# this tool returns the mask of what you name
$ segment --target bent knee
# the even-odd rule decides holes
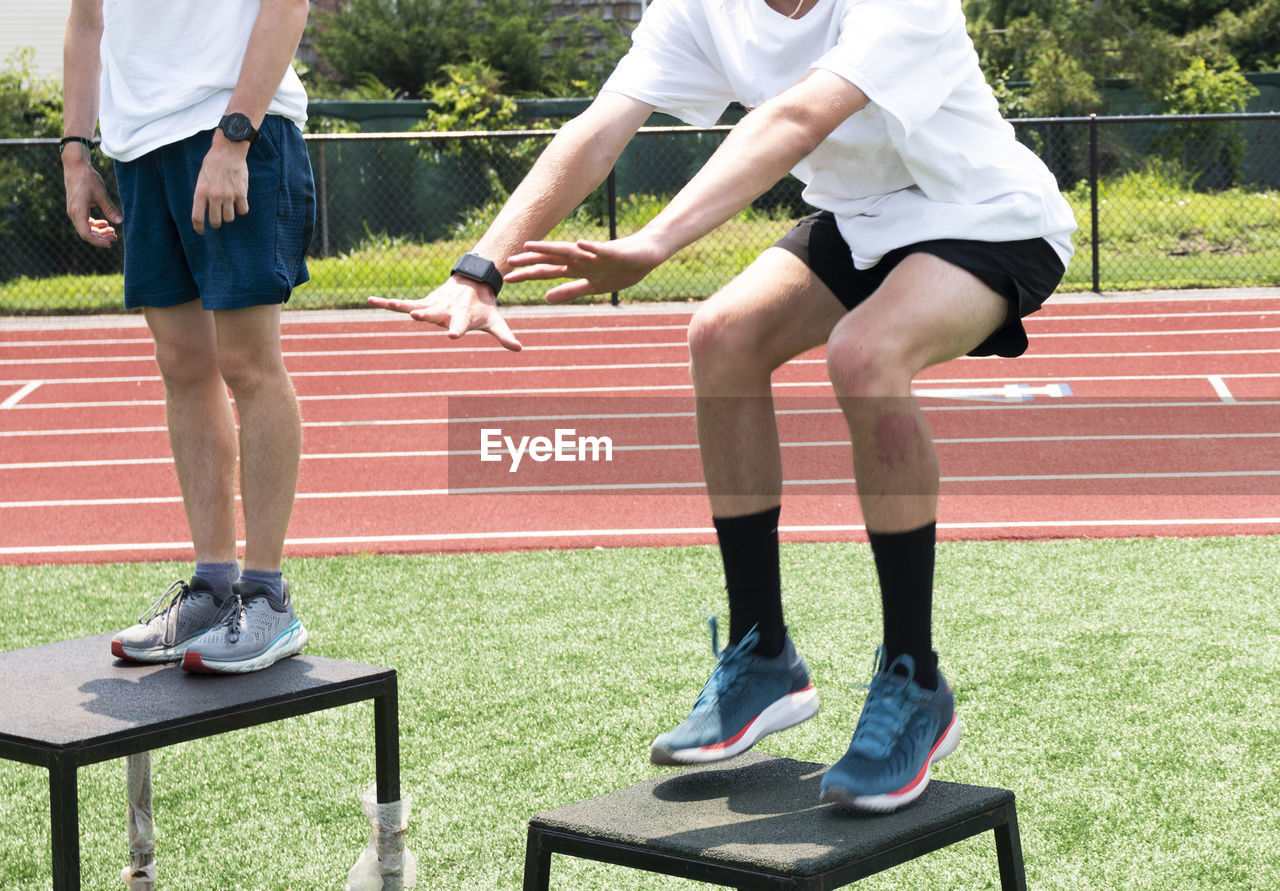
[[[704,302],[695,312],[690,321],[687,332],[687,341],[692,362],[696,365],[720,361],[723,357],[735,355],[741,350],[742,333],[717,306]]]
[[[853,397],[886,396],[899,396],[909,394],[912,379],[921,369],[911,356],[892,342],[855,330],[837,328],[828,342],[827,353],[827,371],[837,395]]]
[[[698,308],[690,322],[687,335],[691,366],[695,377],[711,374],[725,378],[732,378],[746,374],[769,374],[790,356],[776,357],[770,342],[770,330],[760,319],[734,312],[732,306],[726,307],[709,301]]]

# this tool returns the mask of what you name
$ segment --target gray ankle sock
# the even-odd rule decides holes
[[[219,599],[224,599],[232,594],[232,584],[240,577],[240,570],[237,560],[226,562],[197,562],[193,575],[193,579],[198,578],[207,584]]]
[[[277,602],[282,602],[284,598],[282,572],[246,569],[240,575],[239,581],[245,589],[266,588],[269,592],[271,597]]]

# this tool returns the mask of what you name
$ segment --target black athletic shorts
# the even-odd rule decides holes
[[[947,239],[925,241],[889,251],[876,266],[869,269],[855,269],[849,248],[830,212],[822,211],[803,218],[774,245],[797,255],[849,310],[870,296],[905,257],[918,252],[933,254],[973,274],[1010,302],[1008,322],[968,354],[975,356],[1019,356],[1027,349],[1028,341],[1021,319],[1040,308],[1057,286],[1065,270],[1055,250],[1042,238],[1005,242]]]

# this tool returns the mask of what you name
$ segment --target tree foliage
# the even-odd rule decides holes
[[[1169,133],[1165,152],[1166,156],[1182,161],[1187,168],[1201,171],[1196,183],[1198,188],[1221,189],[1235,185],[1247,150],[1246,141],[1236,121],[1180,121]],[[1210,69],[1203,58],[1195,58],[1184,70],[1176,75],[1164,99],[1165,109],[1174,114],[1208,114],[1240,111],[1257,90],[1245,80],[1234,61],[1220,70]]]
[[[1020,90],[1004,92],[1002,106],[1007,112],[1045,115],[1101,111],[1099,87],[1109,78],[1130,78],[1149,101],[1164,110],[1174,110],[1168,101],[1177,79],[1199,59],[1208,73],[1280,68],[1280,0],[1254,0],[1246,4],[1233,0],[965,0],[970,31],[990,80],[1003,85],[1024,84]],[[1185,101],[1179,110],[1201,112],[1223,109],[1215,107],[1185,107]]]
[[[554,0],[345,0],[335,12],[317,12],[313,26],[317,54],[345,88],[376,80],[401,98],[426,98],[432,85],[448,81],[447,66],[480,62],[495,70],[508,94],[516,96],[583,95],[597,88],[625,48],[627,36],[620,28],[590,16],[553,17]]]
[[[102,271],[118,264],[120,253],[92,249],[80,241],[66,215],[61,166],[54,146],[16,147],[0,154],[0,195],[6,196],[0,208],[0,281],[24,275],[36,276],[65,271]],[[27,139],[61,136],[63,117],[63,105],[60,85],[55,80],[38,75],[33,48],[23,47],[11,53],[0,70],[0,138]],[[94,158],[114,194],[112,168],[99,157]]]
[[[60,88],[56,81],[38,76],[33,47],[21,47],[10,54],[0,72],[0,138],[34,138],[60,135],[62,122],[62,102]]]

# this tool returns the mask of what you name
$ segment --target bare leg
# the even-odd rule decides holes
[[[757,513],[780,505],[782,484],[781,456],[771,391],[771,373],[786,361],[824,342],[846,310],[793,254],[777,248],[767,250],[751,266],[700,307],[690,324],[689,341],[701,456],[713,517],[734,517]]]
[[[790,358],[824,342],[845,309],[794,254],[772,248],[698,310],[690,325],[689,340],[702,463],[724,568],[730,618],[729,644],[736,646],[754,630],[758,633],[755,652],[767,659],[781,653],[787,635],[782,603],[777,529],[782,488],[781,454],[771,388],[771,372]]]
[[[851,434],[858,493],[867,527],[878,532],[899,532],[918,528],[936,520],[939,472],[934,444],[923,415],[911,394],[911,379],[924,368],[964,354],[1004,323],[1009,303],[968,272],[930,255],[918,253],[901,262],[875,294],[848,314],[835,328],[829,341],[828,369]]]
[[[889,274],[879,289],[836,326],[828,345],[828,368],[851,433],[857,486],[879,578],[884,619],[884,641],[863,712],[846,753],[822,778],[820,800],[859,810],[892,811],[916,799],[929,783],[929,764],[952,752],[960,740],[953,696],[938,668],[931,640],[934,539],[939,477],[937,457],[924,418],[910,391],[912,378],[923,368],[962,354],[979,344],[1007,318],[1008,302],[966,271],[928,254],[910,255]]]
[[[235,499],[236,434],[235,422],[229,398],[217,364],[215,332],[212,317],[201,309],[198,300],[172,307],[146,309],[144,314],[156,344],[156,356],[165,388],[166,416],[170,441],[197,562],[227,562],[236,560]]]
[[[246,537],[244,565],[247,570],[277,571],[281,567],[283,548],[296,490],[301,447],[301,424],[296,395],[282,360],[280,341],[280,305],[267,305],[215,312],[218,360],[222,376],[233,393],[240,422],[240,486]]]
[[[708,684],[729,684],[740,693],[699,699],[689,719],[653,740],[650,758],[656,764],[676,764],[721,760],[748,749],[764,736],[793,726],[817,714],[818,700],[803,661],[789,639],[782,608],[777,522],[782,483],[781,458],[770,383],[773,370],[792,357],[824,342],[845,309],[800,260],[786,250],[772,248],[697,310],[689,328],[689,343],[703,468],[724,566],[730,616],[729,641]]]

